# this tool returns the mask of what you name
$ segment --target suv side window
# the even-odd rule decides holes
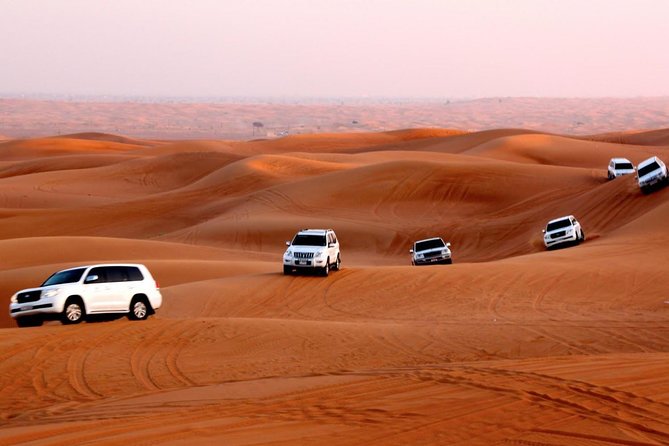
[[[106,269],[108,268],[101,267],[97,267],[91,269],[85,278],[84,283],[88,284],[97,283],[103,283],[107,282]],[[96,276],[98,277],[94,280],[89,280]]]
[[[127,271],[129,281],[140,281],[144,280],[144,278],[139,268],[135,267],[125,267]]]
[[[125,268],[121,267],[106,267],[107,279],[108,282],[123,282],[128,280],[127,275]]]
[[[108,282],[120,282],[135,281],[139,281],[143,280],[143,276],[137,267],[114,266],[105,268]]]

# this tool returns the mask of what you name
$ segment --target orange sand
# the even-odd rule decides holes
[[[630,175],[608,183],[605,168],[610,157],[624,156],[636,163],[655,153],[669,162],[669,131],[631,132],[574,138],[519,130],[499,130],[476,133],[416,129],[389,133],[301,135],[268,141],[150,141],[98,134],[0,142],[0,295],[5,308],[13,291],[38,284],[55,269],[91,262],[134,261],[147,263],[161,285],[165,306],[146,323],[118,319],[66,327],[53,322],[38,328],[17,329],[4,309],[0,314],[0,445],[130,444],[205,445],[381,444],[538,445],[669,445],[669,228],[669,188],[642,196]],[[343,269],[327,278],[281,275],[282,243],[302,227],[333,227],[342,242]],[[574,213],[585,228],[587,241],[581,246],[545,252],[540,232],[548,219]],[[408,251],[412,240],[439,235],[452,242],[453,266],[410,267]]]

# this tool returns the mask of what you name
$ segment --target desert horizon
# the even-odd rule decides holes
[[[8,96],[0,99],[0,134],[8,139],[41,137],[79,133],[96,132],[124,135],[128,137],[155,139],[224,139],[241,140],[272,138],[301,134],[382,132],[414,128],[446,128],[469,132],[513,128],[559,134],[585,136],[626,130],[639,132],[669,127],[669,97],[603,97],[595,98],[563,97],[494,97],[473,99],[435,98],[422,100],[397,98],[265,99],[257,98],[199,101],[184,99],[159,98],[103,100],[99,97],[64,99],[59,97],[45,98],[17,98]]]
[[[394,131],[292,135],[266,140],[149,140],[98,132],[0,142],[0,249],[0,291],[6,305],[14,291],[36,286],[56,270],[93,263],[136,262],[146,264],[160,285],[165,303],[147,322],[110,318],[68,326],[53,321],[35,328],[16,328],[6,311],[0,318],[0,444],[240,444],[583,444],[666,444],[669,440],[669,307],[666,292],[669,189],[642,195],[632,174],[608,182],[605,169],[610,158],[624,156],[636,164],[652,155],[667,158],[669,130],[623,131],[585,138],[514,129],[467,132],[432,128]],[[334,228],[341,244],[342,269],[327,276],[281,274],[283,243],[304,227]],[[546,251],[541,232],[549,219],[574,214],[588,235],[582,245]],[[409,249],[413,241],[437,235],[452,243],[453,265],[411,267]]]

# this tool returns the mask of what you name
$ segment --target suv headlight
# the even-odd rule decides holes
[[[449,253],[449,251],[447,250],[442,250],[441,253],[443,255],[448,255]]]
[[[324,253],[324,251],[317,251],[314,255],[314,257],[321,257]]]
[[[56,296],[61,291],[58,289],[51,289],[43,292],[42,293],[41,297],[46,298],[51,298]]]
[[[417,253],[416,258],[421,259],[425,257],[425,255],[423,254],[418,254]]]
[[[292,252],[291,250],[287,250],[284,255],[284,256],[291,257],[292,257]]]

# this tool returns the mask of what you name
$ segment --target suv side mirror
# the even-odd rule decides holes
[[[100,279],[98,275],[90,275],[86,277],[85,280],[86,283],[95,282]]]
[[[415,250],[411,249],[408,251],[412,254],[415,252],[413,251]]]
[[[289,241],[285,241],[286,246],[290,246],[291,244],[291,242]]]
[[[448,241],[446,244],[446,247],[450,247],[451,245],[450,241],[449,243]]]
[[[544,229],[542,229],[542,233],[545,233],[547,231]]]

